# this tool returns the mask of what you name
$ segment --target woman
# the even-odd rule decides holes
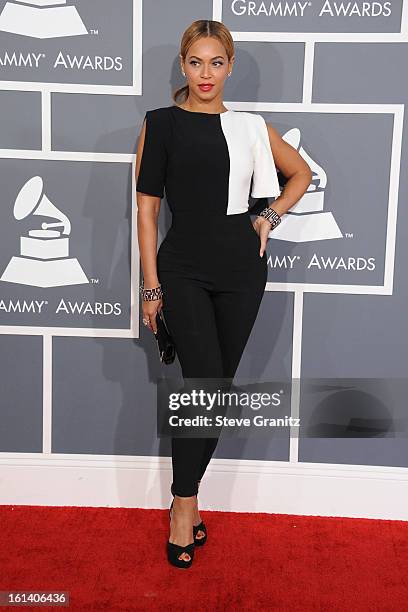
[[[174,105],[147,111],[139,137],[136,162],[137,220],[139,247],[143,272],[142,299],[143,323],[156,333],[156,313],[162,309],[170,332],[173,337],[184,377],[233,378],[256,318],[267,280],[266,242],[271,229],[279,223],[282,215],[299,200],[311,182],[312,175],[309,167],[295,149],[283,141],[277,131],[258,114],[227,110],[223,104],[223,90],[226,79],[231,76],[234,59],[234,44],[229,30],[219,21],[197,20],[185,32],[181,41],[180,62],[187,84],[173,94]],[[206,542],[207,532],[199,514],[197,496],[199,483],[213,454],[218,439],[172,437],[173,495],[169,539],[167,543],[168,561],[178,567],[190,567],[193,561],[195,546]],[[164,189],[172,215],[172,225],[157,251],[157,220]],[[256,198],[275,196],[274,205],[263,210],[252,224],[248,209],[249,191]],[[280,192],[275,163],[287,179],[284,194]]]

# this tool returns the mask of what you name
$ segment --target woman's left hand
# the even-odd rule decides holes
[[[266,248],[266,244],[268,239],[269,233],[271,230],[271,224],[268,220],[258,216],[253,223],[254,230],[255,230],[259,237],[261,242],[259,255],[262,257]]]

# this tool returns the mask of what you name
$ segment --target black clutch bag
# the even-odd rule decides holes
[[[175,357],[175,345],[172,337],[168,330],[167,326],[165,322],[162,310],[156,314],[156,319],[157,331],[155,334],[155,336],[157,343],[160,361],[166,364],[170,364],[174,361]]]

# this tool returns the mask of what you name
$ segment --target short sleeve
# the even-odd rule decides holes
[[[262,115],[253,114],[256,119],[256,136],[254,146],[254,156],[253,179],[251,193],[252,198],[276,197],[280,195],[280,190],[276,167],[274,161],[269,139],[268,131],[266,123]]]
[[[146,121],[145,136],[142,155],[136,187],[136,191],[163,198],[167,167],[166,127],[166,125],[161,115],[155,110],[146,111],[145,116]]]

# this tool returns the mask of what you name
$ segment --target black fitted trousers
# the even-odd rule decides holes
[[[198,211],[194,214],[173,214],[173,224],[160,246],[157,256],[158,277],[163,289],[163,313],[174,342],[184,378],[204,378],[233,379],[257,315],[267,279],[266,253],[259,255],[260,242],[248,212],[231,215],[215,215],[202,219]],[[180,496],[194,496],[198,490],[198,481],[202,479],[218,442],[218,437],[204,438],[172,437],[173,493]]]

